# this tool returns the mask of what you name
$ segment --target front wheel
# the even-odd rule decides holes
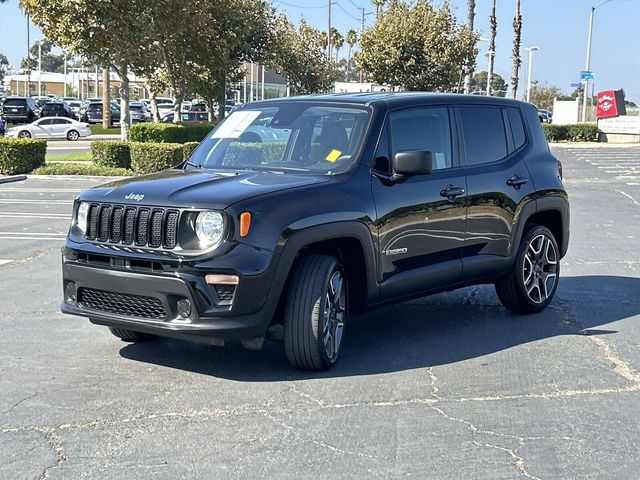
[[[79,138],[80,137],[79,132],[78,132],[75,130],[70,130],[67,134],[67,140],[72,141],[77,141]]]
[[[558,248],[557,243],[552,233],[545,226],[534,226],[527,231],[521,241],[516,259],[510,271],[495,284],[497,294],[504,306],[515,313],[527,314],[540,312],[551,303],[557,288],[560,270]]]
[[[287,292],[284,321],[284,335],[286,356],[289,362],[297,368],[309,370],[326,370],[336,363],[341,349],[346,311],[346,290],[347,286],[343,268],[336,257],[322,255],[311,255],[302,259],[294,270]]]

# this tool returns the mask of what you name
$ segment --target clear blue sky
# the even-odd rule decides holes
[[[523,28],[521,86],[526,78],[527,54],[524,47],[536,45],[541,49],[533,54],[533,79],[545,83],[556,85],[566,92],[572,91],[570,84],[579,81],[579,72],[584,69],[590,7],[599,4],[603,0],[522,0]],[[596,10],[594,28],[591,69],[595,72],[595,90],[625,88],[629,100],[640,101],[640,9],[640,0],[612,0]],[[0,51],[6,54],[12,64],[18,64],[26,51],[26,23],[16,0],[11,0],[0,7]],[[512,22],[514,6],[514,0],[497,0],[498,8],[497,15],[498,27],[495,70],[509,82],[511,67]],[[272,0],[275,6],[296,22],[303,15],[312,25],[322,29],[327,29],[327,0]],[[350,28],[360,29],[360,6],[369,12],[376,10],[369,0],[334,0],[333,23],[343,34]],[[484,37],[488,36],[490,0],[476,0],[476,26]],[[461,22],[466,21],[466,0],[450,0],[450,4]],[[481,42],[477,69],[486,71],[486,57],[481,54],[487,50],[486,43]],[[32,25],[32,41],[42,37],[41,33]],[[366,15],[369,25],[373,20],[373,15]]]

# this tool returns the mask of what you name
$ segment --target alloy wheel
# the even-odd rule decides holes
[[[558,277],[557,273],[558,257],[556,249],[551,239],[543,234],[534,237],[529,243],[523,261],[523,282],[526,293],[530,300],[535,303],[540,304],[546,301],[553,293]]]
[[[323,322],[323,344],[325,354],[330,361],[334,361],[338,355],[342,339],[344,326],[345,306],[346,293],[344,286],[344,279],[341,271],[336,270],[331,276],[327,286],[327,290],[325,296]]]

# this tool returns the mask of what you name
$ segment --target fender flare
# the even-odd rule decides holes
[[[278,243],[281,247],[277,259],[277,267],[273,281],[272,288],[274,292],[282,292],[298,254],[304,247],[318,242],[343,238],[349,238],[357,240],[362,248],[365,265],[365,275],[367,291],[366,300],[377,299],[379,292],[379,286],[377,282],[377,257],[371,232],[365,224],[359,221],[337,221],[311,226],[297,230],[289,228],[284,231]]]

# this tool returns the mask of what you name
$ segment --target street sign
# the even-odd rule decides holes
[[[580,87],[582,86],[582,82],[578,83],[571,83],[571,85],[570,86],[574,88]]]
[[[583,80],[590,80],[594,79],[594,76],[593,71],[581,71],[580,74],[580,78]]]

